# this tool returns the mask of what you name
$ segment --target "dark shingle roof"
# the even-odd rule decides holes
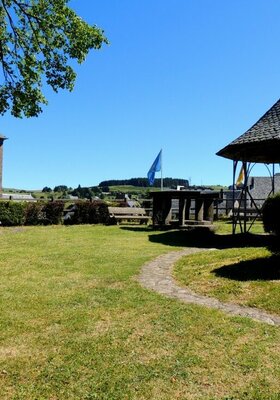
[[[217,153],[217,155],[235,160],[254,162],[271,163],[280,163],[280,98],[254,125],[243,134]]]

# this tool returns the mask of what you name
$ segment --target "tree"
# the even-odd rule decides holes
[[[0,111],[2,115],[10,109],[13,116],[20,117],[24,115],[28,117],[37,116],[42,110],[40,105],[48,103],[42,92],[42,85],[45,81],[56,92],[60,89],[73,90],[76,75],[70,63],[72,58],[79,63],[83,62],[90,49],[99,49],[103,44],[108,42],[102,30],[95,26],[90,26],[77,15],[67,4],[69,0],[0,0],[0,63],[2,67],[0,78],[3,82],[0,87]]]
[[[68,190],[68,187],[65,185],[57,185],[59,186],[55,186],[53,190],[55,192],[63,192]]]
[[[83,198],[92,199],[95,195],[94,191],[91,188],[87,187],[81,187],[81,185],[80,185],[70,193],[74,196],[78,196],[79,198]]]
[[[52,191],[53,190],[49,187],[45,186],[42,190],[43,193],[48,193]]]

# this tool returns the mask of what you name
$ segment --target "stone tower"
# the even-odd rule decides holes
[[[2,176],[3,160],[3,146],[4,140],[8,139],[4,136],[0,134],[0,197],[2,193]]]

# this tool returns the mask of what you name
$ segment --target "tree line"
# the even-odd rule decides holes
[[[147,178],[143,178],[139,177],[141,178],[136,178],[117,180],[108,180],[100,182],[98,186],[100,187],[117,186],[125,186],[129,185],[139,187],[149,187],[149,184]],[[163,178],[163,186],[172,188],[173,187],[182,186],[189,187],[189,182],[187,179],[171,178],[166,177],[168,178]],[[155,179],[155,181],[153,187],[160,187],[161,185],[161,179]]]

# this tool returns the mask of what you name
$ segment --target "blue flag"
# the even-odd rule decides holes
[[[155,178],[155,173],[161,170],[161,162],[162,150],[161,150],[154,161],[147,175],[148,179],[150,185],[153,185]]]

